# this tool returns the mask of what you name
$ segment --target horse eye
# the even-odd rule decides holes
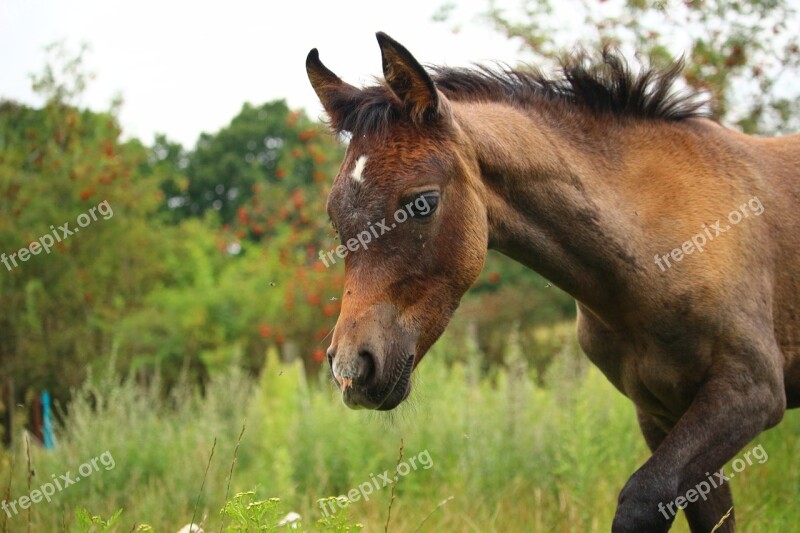
[[[407,208],[411,213],[413,217],[426,218],[432,215],[438,207],[440,197],[438,191],[430,191],[418,194],[407,204]]]

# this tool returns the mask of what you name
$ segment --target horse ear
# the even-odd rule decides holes
[[[341,79],[324,65],[320,60],[318,51],[315,47],[309,53],[306,60],[306,69],[309,80],[331,121],[331,126],[340,132],[342,122],[356,102],[359,90]]]
[[[383,32],[378,32],[376,36],[381,50],[384,76],[388,85],[410,113],[414,121],[418,122],[425,118],[436,115],[439,110],[439,95],[431,77],[407,49]]]

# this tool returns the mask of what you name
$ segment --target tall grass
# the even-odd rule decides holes
[[[421,531],[609,531],[619,489],[649,454],[637,429],[632,405],[609,385],[601,374],[587,365],[572,344],[565,347],[547,376],[548,387],[540,388],[519,355],[509,353],[508,368],[483,377],[476,353],[465,358],[467,363],[443,364],[446,340],[419,367],[412,399],[397,412],[386,414],[347,410],[323,373],[308,383],[299,365],[281,363],[271,354],[260,381],[254,382],[235,370],[214,378],[202,395],[195,387],[179,386],[166,401],[160,396],[158,383],[147,386],[109,376],[92,377],[77,394],[54,450],[32,449],[33,488],[97,456],[108,450],[115,460],[114,469],[102,469],[31,508],[32,531],[74,531],[76,507],[107,517],[122,508],[118,531],[130,531],[137,524],[150,524],[157,531],[176,531],[191,520],[205,472],[209,467],[196,517],[209,532],[219,530],[234,450],[245,419],[247,426],[237,456],[229,495],[254,489],[258,498],[280,497],[284,510],[299,512],[306,528],[312,530],[321,514],[317,499],[344,494],[395,466],[401,437],[406,458],[427,450],[433,462],[432,468],[413,470],[398,481],[389,531],[412,531],[428,517]],[[800,513],[796,505],[800,483],[800,415],[790,412],[781,426],[756,439],[769,454],[768,462],[751,466],[732,481],[741,531],[797,531]],[[389,486],[348,507],[349,516],[370,531],[383,531],[391,493]],[[1,457],[0,482],[3,492],[13,459],[12,500],[28,493],[24,448]],[[9,531],[25,531],[27,515],[7,517]],[[680,516],[674,531],[688,531]],[[208,457],[216,438],[213,459]]]

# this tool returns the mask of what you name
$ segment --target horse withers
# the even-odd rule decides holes
[[[726,128],[705,116],[703,101],[694,94],[673,90],[682,65],[633,73],[616,51],[604,50],[597,61],[582,52],[564,61],[561,75],[552,79],[539,72],[483,68],[423,68],[405,47],[378,32],[385,82],[363,89],[347,84],[322,64],[315,48],[307,57],[307,73],[335,132],[350,134],[350,143],[327,202],[328,213],[347,250],[342,307],[327,355],[333,376],[349,407],[391,410],[409,395],[412,371],[444,330],[459,301],[481,271],[488,248],[495,249],[536,271],[577,299],[579,344],[590,359],[636,406],[641,430],[653,454],[623,487],[612,527],[613,532],[667,532],[675,516],[659,510],[717,471],[754,437],[780,421],[786,408],[800,406],[800,136],[754,138]],[[726,483],[684,508],[692,531],[708,533],[733,505]],[[732,514],[717,531],[735,531]]]

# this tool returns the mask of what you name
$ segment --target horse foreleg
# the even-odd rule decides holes
[[[773,356],[748,357],[746,361],[734,358],[719,361],[726,366],[710,370],[708,380],[698,392],[689,408],[666,436],[657,443],[652,456],[628,481],[620,494],[618,506],[612,527],[614,533],[638,533],[665,532],[669,530],[677,507],[676,500],[680,495],[684,506],[697,506],[686,513],[693,531],[709,531],[726,512],[725,505],[730,502],[730,495],[724,488],[724,482],[710,489],[707,502],[697,505],[700,499],[690,504],[685,497],[686,492],[700,481],[717,472],[746,444],[764,430],[776,424],[782,418],[786,403],[781,371]],[[732,531],[732,521],[727,530]]]
[[[705,482],[702,488],[709,486],[709,491],[695,502],[688,504],[684,511],[692,533],[709,533],[721,518],[733,508],[733,501],[731,492],[728,484],[720,486],[711,492],[709,482],[705,478],[697,483],[684,486],[679,489],[679,494],[685,494],[700,483]],[[667,436],[668,432],[649,415],[637,409],[638,420],[641,431],[650,450],[654,452]],[[734,512],[732,511],[724,523],[716,532],[723,533],[733,533],[735,529],[735,521]],[[666,520],[671,522],[675,516],[668,510]]]

